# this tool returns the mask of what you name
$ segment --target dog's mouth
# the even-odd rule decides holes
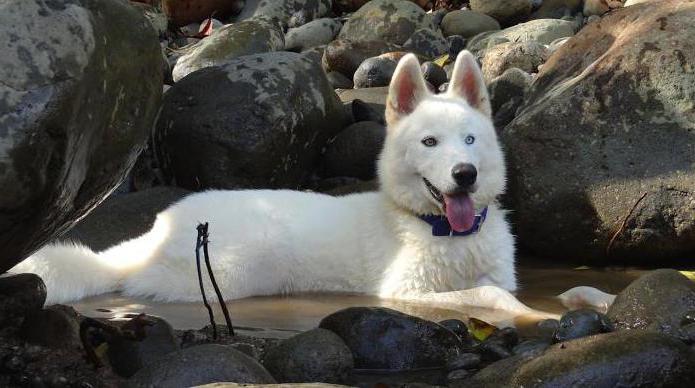
[[[430,194],[437,202],[441,204],[443,211],[452,229],[457,232],[461,232],[472,228],[475,221],[475,207],[468,191],[458,191],[450,193],[443,193],[427,179],[423,177],[423,180]]]

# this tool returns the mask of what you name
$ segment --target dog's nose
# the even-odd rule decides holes
[[[476,182],[477,174],[477,170],[473,164],[467,163],[459,163],[452,168],[452,176],[455,182],[460,186],[466,187],[467,186],[472,186]]]

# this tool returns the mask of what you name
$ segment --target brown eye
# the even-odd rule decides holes
[[[421,141],[423,145],[427,146],[428,147],[432,147],[437,145],[437,141],[436,138],[430,136],[425,138]]]

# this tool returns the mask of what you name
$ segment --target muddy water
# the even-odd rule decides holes
[[[257,297],[228,302],[233,322],[241,333],[264,337],[284,338],[301,331],[316,327],[321,318],[337,310],[352,306],[380,306],[392,308],[414,315],[435,321],[451,318],[465,319],[475,317],[497,325],[515,325],[521,328],[529,321],[514,317],[503,311],[469,307],[453,308],[382,299],[366,296],[344,295],[299,295],[288,297]],[[584,268],[549,268],[545,263],[542,267],[530,264],[519,269],[519,276],[521,289],[518,295],[522,302],[538,310],[560,315],[565,309],[553,296],[576,286],[592,286],[615,294],[645,271],[622,269],[617,270]],[[146,299],[125,297],[118,294],[107,294],[84,300],[74,305],[77,310],[89,316],[117,318],[129,313],[146,313],[162,316],[177,329],[199,329],[208,323],[207,312],[201,303],[157,303]],[[215,305],[217,322],[225,322],[219,308]]]

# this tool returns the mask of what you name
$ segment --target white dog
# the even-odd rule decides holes
[[[98,253],[76,245],[49,245],[14,268],[13,272],[36,272],[46,281],[50,302],[64,302],[115,290],[134,296],[147,296],[162,301],[200,301],[194,254],[194,238],[198,221],[209,222],[211,239],[210,254],[215,275],[223,295],[230,300],[249,296],[312,292],[362,293],[391,298],[483,306],[518,311],[529,310],[508,292],[517,289],[514,264],[515,245],[504,212],[496,201],[505,189],[505,163],[493,124],[488,94],[479,68],[471,53],[464,51],[458,56],[447,93],[433,96],[427,89],[416,56],[409,54],[400,61],[391,82],[386,109],[388,130],[378,165],[381,191],[336,197],[321,194],[283,190],[207,191],[187,197],[159,214],[151,232]]]

